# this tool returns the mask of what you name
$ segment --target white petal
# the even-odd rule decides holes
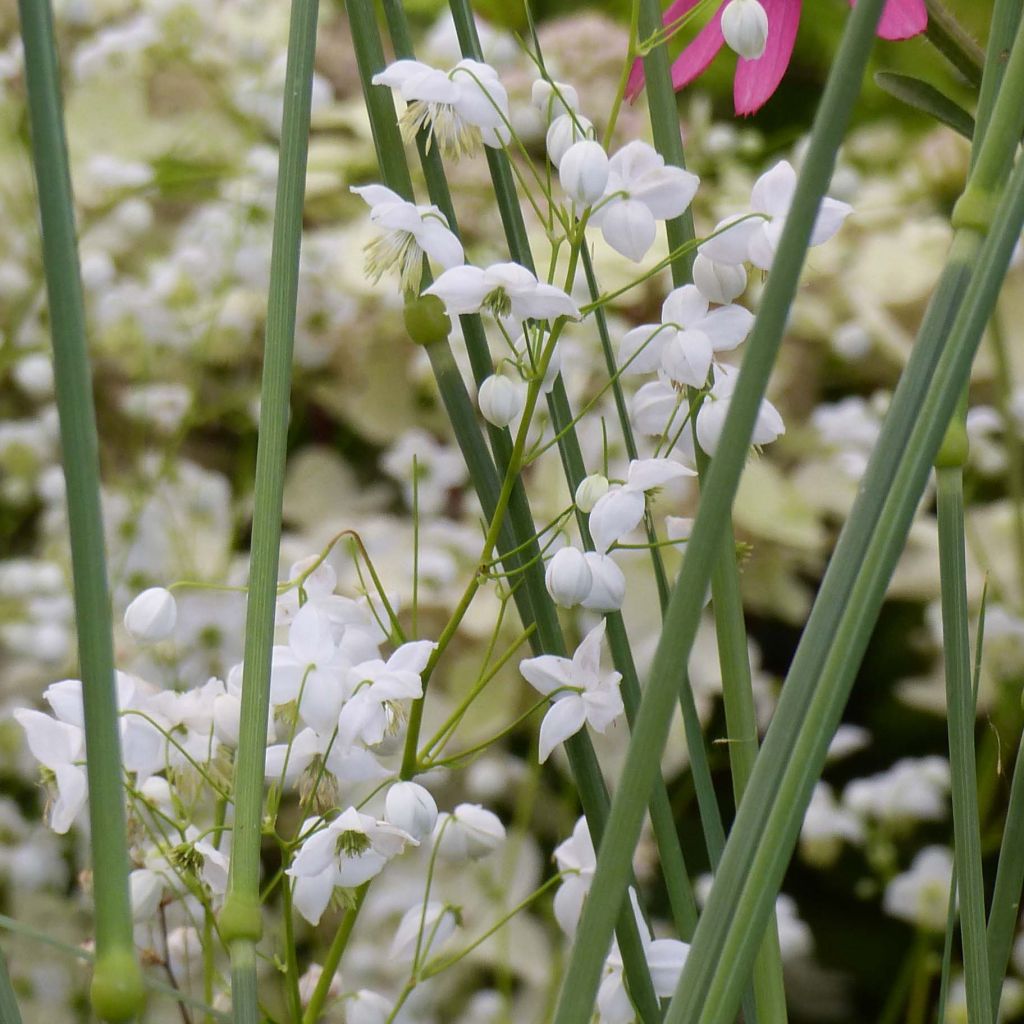
[[[612,204],[606,211],[601,221],[602,234],[609,245],[619,253],[636,262],[642,260],[656,239],[656,226],[655,217],[644,203],[636,200],[622,200]]]
[[[670,420],[679,407],[680,397],[669,385],[659,380],[643,385],[633,398],[631,411],[634,425],[640,433],[650,436],[660,436],[666,432]]]
[[[371,849],[357,856],[342,857],[338,868],[337,885],[346,888],[353,888],[360,885],[379,874],[387,862],[385,857]]]
[[[693,269],[694,283],[710,301],[723,304],[730,303],[745,291],[747,284],[747,274],[742,264],[730,265],[718,263],[699,252],[694,262]]]
[[[715,352],[732,350],[745,341],[753,327],[755,317],[747,308],[737,305],[726,305],[712,311],[692,326],[707,336]]]
[[[564,934],[572,938],[575,933],[584,902],[589,890],[589,881],[575,875],[566,878],[554,896],[553,907],[555,917]]]
[[[400,88],[409,78],[431,70],[429,66],[415,60],[406,59],[396,61],[372,77],[372,84],[385,86],[393,88]]]
[[[674,166],[665,166],[644,176],[630,187],[630,194],[645,204],[657,220],[666,220],[679,216],[688,208],[699,187],[699,178],[690,172]]]
[[[621,971],[615,971],[604,978],[598,991],[597,1001],[601,1024],[632,1024],[636,1019],[635,1012],[625,988]]]
[[[590,514],[588,524],[596,550],[602,554],[607,552],[612,545],[636,527],[644,516],[645,503],[643,492],[621,487],[610,491],[598,500]]]
[[[734,216],[719,222],[715,229],[715,233],[699,246],[699,253],[716,262],[728,265],[743,264],[748,258],[749,243],[752,236],[765,221],[755,217],[740,221]]]
[[[785,432],[785,428],[783,420],[777,409],[768,400],[763,400],[759,409],[752,437],[752,444],[763,445],[772,442]]]
[[[752,188],[751,203],[754,210],[774,216],[784,216],[788,211],[796,188],[797,178],[794,168],[786,161],[781,161],[772,168],[759,177]]]
[[[65,764],[56,766],[55,772],[58,797],[50,810],[50,826],[55,833],[63,834],[68,831],[87,801],[88,789],[85,768]]]
[[[569,659],[552,655],[543,655],[521,661],[519,667],[521,673],[528,683],[542,694],[547,695],[558,689],[571,684],[571,663]]]
[[[60,766],[68,764],[81,757],[83,748],[83,733],[77,727],[58,721],[43,713],[29,709],[17,709],[12,713],[15,719],[25,732],[30,751],[42,765],[54,771]]]
[[[582,697],[586,710],[586,720],[598,733],[604,733],[608,726],[618,719],[625,712],[618,684],[620,677],[619,673],[612,673],[601,686],[587,691]]]
[[[383,185],[377,184],[372,184],[365,186],[351,186],[350,191],[359,196],[372,208],[383,203],[399,203],[404,201],[400,195]]]
[[[561,289],[545,283],[537,283],[530,294],[522,294],[513,298],[512,305],[512,313],[519,319],[535,319],[539,320],[552,319],[562,316],[578,319],[580,315],[579,309],[569,295]]]
[[[438,220],[431,217],[422,219],[422,224],[415,234],[417,242],[427,255],[446,269],[455,268],[464,262],[464,250],[461,243],[451,230]]]
[[[689,952],[689,945],[677,940],[664,939],[652,941],[646,950],[646,957],[651,973],[651,978],[655,991],[659,998],[670,998],[675,991]]]
[[[681,329],[694,326],[707,315],[709,306],[708,300],[695,285],[690,284],[674,289],[666,298],[662,307],[662,323],[673,323]]]
[[[289,629],[288,637],[291,650],[300,664],[314,664],[330,658],[334,651],[334,646],[329,623],[314,603],[308,602],[298,612]]]
[[[617,611],[621,608],[625,595],[625,578],[620,568],[609,555],[589,551],[586,555],[594,579],[591,591],[582,603],[582,607],[595,611],[606,613]]]
[[[602,619],[582,640],[572,658],[575,685],[589,686],[597,683],[600,667],[601,648],[604,640],[606,629],[606,622]]]
[[[779,217],[770,222],[761,224],[758,230],[751,234],[748,249],[748,259],[761,270],[770,271],[785,224],[785,217]]]
[[[553,749],[580,730],[586,719],[586,710],[582,699],[575,693],[554,703],[542,722],[539,737],[539,761],[544,764]]]
[[[443,272],[423,294],[437,295],[445,306],[447,312],[454,315],[479,311],[482,303],[491,288],[482,269],[468,265],[454,267]]]
[[[662,354],[662,368],[669,379],[676,385],[683,385],[701,389],[706,383],[711,367],[714,352],[710,339],[701,330],[691,330],[677,332],[671,342],[664,347]]]
[[[729,403],[727,399],[713,400],[706,398],[697,415],[696,429],[697,439],[702,449],[710,456],[714,456],[718,445],[726,416],[728,412]]]
[[[409,671],[418,674],[422,673],[437,646],[436,642],[423,640],[406,643],[400,646],[388,660],[387,665],[389,670]]]
[[[627,474],[628,488],[646,491],[663,486],[671,480],[686,476],[695,476],[696,472],[674,461],[666,459],[645,459],[641,460],[633,460],[630,464]]]
[[[662,348],[666,342],[674,333],[674,328],[658,324],[645,324],[632,329],[623,338],[618,349],[618,365],[624,374],[637,374],[655,372],[660,365]]]
[[[818,213],[812,232],[810,246],[817,246],[829,240],[837,233],[847,217],[853,212],[853,207],[846,203],[829,198],[825,198]]]
[[[296,878],[293,884],[293,904],[306,921],[313,925],[317,925],[329,903],[335,887],[335,873],[332,867],[315,876]]]

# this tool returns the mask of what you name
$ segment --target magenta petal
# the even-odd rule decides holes
[[[672,78],[673,88],[678,91],[687,85],[704,72],[724,44],[724,39],[721,28],[721,19],[724,3],[708,23],[704,26],[694,39],[683,51],[672,65]]]
[[[801,0],[760,0],[769,20],[769,30],[765,51],[761,58],[751,61],[739,59],[734,82],[734,101],[736,113],[745,116],[755,113],[773,95],[788,67],[794,48],[801,12]]]
[[[628,81],[625,96],[631,101],[636,99],[644,85],[644,73],[643,62],[641,58],[637,58],[634,63]],[[697,5],[702,0],[674,0],[666,10],[663,16],[663,25],[668,26],[682,17]],[[707,66],[707,62],[696,73],[686,80],[688,82],[698,75]],[[677,84],[674,88],[678,89],[682,86]],[[720,37],[718,47],[722,42]],[[684,53],[678,60],[682,60]]]
[[[923,32],[927,26],[928,18],[925,0],[887,0],[882,14],[877,33],[881,38],[889,40],[900,40],[909,38]],[[851,6],[855,6],[856,0],[850,0]]]

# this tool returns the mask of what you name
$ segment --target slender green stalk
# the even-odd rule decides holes
[[[240,730],[234,781],[235,813],[228,894],[220,918],[221,935],[231,950],[235,1021],[239,1024],[257,1024],[258,1014],[255,944],[263,933],[259,889],[266,735],[278,572],[283,488],[289,417],[289,405],[313,70],[319,0],[293,0],[289,35],[279,169],[272,250],[255,485],[255,497],[245,641]]]
[[[928,11],[928,24],[926,35],[929,41],[967,80],[972,85],[977,86],[981,82],[984,54],[976,42],[963,28],[941,0],[926,0]]]
[[[55,381],[67,499],[79,657],[83,693],[97,955],[91,993],[93,1008],[100,1019],[126,1022],[142,1010],[144,996],[142,977],[136,958],[127,878],[129,870],[114,665],[110,597],[108,588],[100,497],[99,456],[71,184],[60,93],[60,74],[49,0],[20,0],[21,31],[24,48],[33,159],[38,186],[43,252],[54,354]]]
[[[747,784],[757,748],[757,733],[745,627],[735,552],[735,542],[730,519],[710,578],[726,715],[727,741],[737,805]],[[643,60],[653,136],[656,148],[668,163],[685,168],[685,162],[676,99],[672,84],[667,46],[663,43],[653,48]],[[757,1018],[765,1024],[778,1024],[787,1020],[782,963],[774,914],[765,935],[764,946],[756,961],[753,978],[753,1001]],[[684,248],[696,236],[690,210],[666,224],[670,252],[681,248],[684,254],[672,260],[671,271],[675,288],[692,281],[693,251]],[[661,16],[658,0],[639,0],[639,21],[642,34],[650,35],[659,29]],[[702,486],[707,473],[707,459],[698,458],[698,470]],[[753,1020],[749,998],[744,1005],[746,1019]],[[716,869],[721,853],[720,848],[710,859]]]
[[[340,925],[325,958],[323,969],[301,1020],[301,1024],[315,1024],[319,1020],[331,986],[353,930],[357,918],[370,884],[366,882],[354,891],[352,903],[345,911]]]
[[[22,1020],[8,970],[6,959],[0,950],[0,1020],[5,1024],[20,1024]]]
[[[745,459],[752,430],[781,339],[818,209],[830,179],[838,147],[856,97],[882,5],[880,0],[863,0],[852,13],[815,124],[800,183],[792,205],[729,410],[718,455],[712,462],[696,521],[669,607],[618,789],[609,816],[609,830],[617,840],[601,847],[592,890],[584,910],[556,1016],[557,1024],[581,1023],[589,1018],[599,978],[600,959],[609,941],[616,899],[620,898],[642,820],[642,807],[656,777],[668,731],[670,707],[678,684],[678,672],[692,645],[708,585]]]
[[[989,973],[985,927],[985,901],[978,806],[974,727],[975,719],[970,652],[964,531],[963,465],[967,454],[966,427],[959,413],[951,424],[939,456],[937,475],[939,547],[948,725],[951,769],[956,877],[961,900],[960,914],[968,1010],[972,1023],[985,1024],[994,1020],[989,988]]]
[[[991,235],[983,244],[963,302],[911,433],[895,456],[897,468],[888,497],[878,517],[844,609],[832,632],[824,662],[813,666],[817,687],[806,676],[810,659],[799,647],[775,717],[788,725],[793,713],[792,700],[807,703],[806,714],[793,736],[772,724],[753,779],[743,802],[677,992],[666,1019],[670,1024],[726,1022],[753,955],[759,927],[766,920],[799,831],[805,808],[824,762],[830,738],[840,719],[858,665],[941,441],[955,408],[1024,222],[1024,164],[1019,164],[995,213]],[[832,588],[823,584],[816,607],[826,600]],[[876,461],[894,454],[876,449]],[[761,814],[756,798],[767,804],[767,813]],[[838,548],[831,563],[842,565]]]

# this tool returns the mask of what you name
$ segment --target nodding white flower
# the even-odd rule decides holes
[[[689,953],[689,945],[678,940],[668,939],[655,940],[641,912],[635,890],[631,886],[629,893],[632,906],[655,994],[662,999],[671,997],[674,993]],[[598,991],[597,1002],[599,1024],[631,1024],[637,1017],[625,987],[623,977],[623,963],[617,941],[605,963],[603,979]]]
[[[369,185],[350,188],[370,206],[370,222],[380,230],[380,235],[366,246],[366,274],[376,283],[387,271],[398,270],[402,291],[416,291],[419,287],[424,254],[447,270],[464,262],[464,251],[460,241],[449,228],[446,217],[436,206],[418,205],[406,201],[396,193],[382,185]]]
[[[591,215],[591,222],[600,227],[605,240],[618,252],[637,263],[641,260],[654,242],[656,234],[656,221],[677,217],[689,207],[699,184],[697,176],[681,168],[666,164],[662,156],[650,145],[641,141],[632,141],[611,156],[604,201],[595,207]]]
[[[693,282],[708,301],[725,305],[731,303],[746,290],[748,280],[745,267],[741,264],[719,264],[699,251],[694,261],[693,270]]]
[[[572,937],[575,933],[585,898],[589,892],[596,867],[596,854],[585,817],[579,817],[570,838],[565,840],[555,849],[553,854],[560,872],[565,876],[554,898],[554,913],[557,922],[567,936]]]
[[[919,759],[902,758],[884,772],[851,781],[843,790],[842,805],[863,818],[876,822],[891,831],[899,831],[916,822],[942,820],[948,812],[948,795],[950,787],[949,763],[939,756]]]
[[[392,1003],[380,994],[368,989],[360,989],[345,1000],[345,1019],[348,1024],[386,1024],[391,1019],[394,1007]]]
[[[572,608],[580,604],[589,594],[593,581],[593,576],[584,553],[575,547],[568,546],[559,550],[550,561],[545,572],[545,581],[547,590],[555,603],[564,608]]]
[[[407,844],[418,845],[418,841],[402,830],[387,822],[379,821],[350,807],[325,827],[312,833],[302,844],[286,873],[294,880],[294,905],[308,922],[314,925],[318,923],[336,888],[352,888],[362,884],[378,874],[390,859],[402,852]],[[303,826],[304,832],[316,826],[320,819],[309,819]]]
[[[387,86],[397,90],[408,105],[399,120],[403,138],[408,144],[423,127],[428,130],[428,146],[435,141],[444,156],[457,157],[477,151],[480,143],[498,149],[509,141],[507,93],[491,65],[464,58],[446,73],[415,60],[398,60],[372,78],[373,84]]]
[[[531,87],[531,103],[544,114],[548,124],[557,117],[577,112],[579,108],[579,99],[577,91],[574,87],[565,83],[549,81],[545,79],[537,79]]]
[[[919,928],[934,932],[945,931],[947,920],[949,895],[953,869],[953,859],[950,849],[940,846],[930,846],[919,851],[908,870],[892,879],[886,887],[883,899],[883,906],[886,912]]]
[[[569,295],[555,286],[540,282],[530,271],[516,263],[507,262],[492,265],[485,269],[467,265],[446,270],[424,293],[439,296],[450,316],[487,310],[497,317],[521,321],[530,319],[546,320],[564,316],[576,319],[580,316],[579,310]]]
[[[588,525],[596,548],[599,553],[606,553],[611,546],[636,527],[643,518],[646,504],[646,493],[680,477],[696,475],[695,471],[677,462],[664,459],[631,460],[627,473],[627,483],[612,488],[597,501],[589,516]]]
[[[130,636],[137,641],[145,643],[152,643],[160,641],[170,636],[176,623],[177,612],[175,600],[172,594],[164,588],[154,587],[143,591],[129,604],[124,616],[124,625]]]
[[[497,815],[478,804],[464,803],[456,806],[452,812],[439,814],[433,833],[434,840],[438,845],[438,852],[448,860],[461,861],[468,859],[479,859],[495,850],[505,839],[505,829]]]
[[[702,403],[697,415],[696,428],[697,439],[702,449],[711,457],[716,452],[738,376],[738,370],[716,364],[714,384]],[[751,443],[758,446],[771,443],[785,432],[785,426],[779,411],[765,398],[761,403],[754,426]]]
[[[550,655],[521,660],[519,668],[525,679],[542,694],[551,696],[553,704],[541,724],[539,740],[539,760],[543,763],[555,747],[576,733],[587,723],[601,734],[622,714],[624,709],[619,689],[620,672],[602,673],[600,665],[601,645],[606,631],[603,619],[582,641],[571,659]]]
[[[436,823],[438,813],[436,804],[431,794],[421,785],[407,781],[399,781],[389,788],[385,802],[385,815],[389,822],[420,841],[427,837],[432,831]]]
[[[403,915],[391,944],[390,955],[393,960],[412,961],[415,957],[422,964],[453,935],[459,922],[456,911],[448,905],[439,901],[429,901],[425,904],[417,902]]]
[[[562,187],[578,209],[583,209],[591,206],[601,198],[605,191],[609,175],[609,158],[600,144],[591,140],[583,140],[572,145],[563,156],[559,165],[559,176]]]
[[[480,411],[486,421],[497,427],[505,427],[512,423],[524,407],[526,396],[526,387],[522,381],[516,382],[501,374],[493,374],[484,380],[480,385],[477,398]]]
[[[786,161],[781,161],[757,179],[751,193],[751,212],[762,216],[740,221],[735,217],[727,218],[715,228],[722,232],[700,245],[699,252],[718,263],[739,264],[748,260],[762,270],[770,270],[796,190],[797,180],[796,170]],[[853,209],[848,203],[826,197],[822,202],[811,235],[809,245],[817,246],[833,238]]]
[[[588,594],[581,603],[582,608],[606,614],[617,611],[621,608],[625,597],[626,581],[622,571],[610,555],[594,551],[585,553],[585,557],[592,574],[592,584]]]
[[[578,509],[585,514],[589,514],[596,503],[609,489],[609,480],[601,474],[590,474],[577,486],[574,496],[574,500]]]
[[[593,130],[592,122],[580,114],[571,115],[567,113],[556,117],[551,123],[546,134],[545,146],[548,157],[552,165],[559,169],[562,160],[570,148],[575,144],[590,137]]]
[[[764,54],[769,30],[768,15],[758,0],[730,0],[721,14],[721,31],[727,45],[742,58],[746,60],[757,60]]]
[[[709,301],[695,285],[685,285],[672,291],[662,305],[662,324],[645,324],[630,330],[620,344],[618,358],[624,374],[637,374],[660,370],[673,385],[702,388],[706,383],[715,353],[734,349],[746,339],[755,320],[750,311],[739,305],[728,305],[709,311]]]
[[[88,793],[85,767],[80,763],[84,758],[84,733],[78,726],[56,720],[41,712],[29,709],[16,709],[12,715],[24,731],[30,751],[42,765],[53,773],[57,796],[49,805],[49,826],[56,834],[63,834],[68,831],[87,801]]]

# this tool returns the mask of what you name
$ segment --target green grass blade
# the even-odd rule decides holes
[[[975,41],[963,28],[941,0],[926,0],[928,11],[928,25],[926,31],[926,38],[964,77],[973,86],[977,87],[981,81],[985,55]]]
[[[970,652],[964,531],[963,461],[967,449],[966,426],[959,413],[951,425],[939,457],[937,496],[941,593],[954,830],[955,868],[961,902],[960,913],[968,1010],[972,1022],[987,1024],[993,1020],[985,926],[985,902],[978,803],[974,728],[975,716]]]
[[[910,107],[928,115],[942,124],[946,125],[968,140],[972,140],[975,129],[975,120],[968,112],[934,86],[913,76],[889,71],[879,71],[874,75],[876,84],[887,93]]]
[[[98,445],[72,193],[60,93],[60,76],[50,3],[46,0],[19,0],[24,49],[33,160],[37,182],[44,262],[54,354],[55,381],[67,499],[80,669],[83,686],[97,955],[92,996],[95,1011],[103,1019],[128,1020],[141,1009],[143,994],[141,974],[135,955],[127,877],[129,869],[114,666],[110,596],[108,587],[101,507]]]
[[[240,1024],[256,1024],[258,1017],[255,945],[262,931],[259,889],[266,735],[269,710],[269,688],[278,576],[283,490],[288,433],[291,379],[310,116],[313,67],[317,32],[318,0],[294,0],[291,10],[267,316],[254,499],[254,511],[245,638],[241,717],[234,783],[235,813],[228,894],[220,918],[220,934],[231,950],[235,1020]]]
[[[6,959],[0,950],[0,1020],[5,1024],[21,1024],[22,1020],[8,970]]]
[[[859,89],[881,7],[880,0],[859,3],[849,21],[816,121],[801,178],[745,357],[716,458],[712,461],[699,511],[670,605],[608,824],[617,841],[601,848],[591,895],[584,908],[578,939],[569,965],[556,1018],[557,1024],[581,1024],[589,1018],[598,981],[598,949],[607,948],[617,896],[621,893],[641,823],[641,809],[656,775],[667,735],[669,709],[674,698],[679,666],[684,664],[694,638],[708,584],[746,456],[750,436],[784,330],[818,207],[830,180],[837,151]]]

